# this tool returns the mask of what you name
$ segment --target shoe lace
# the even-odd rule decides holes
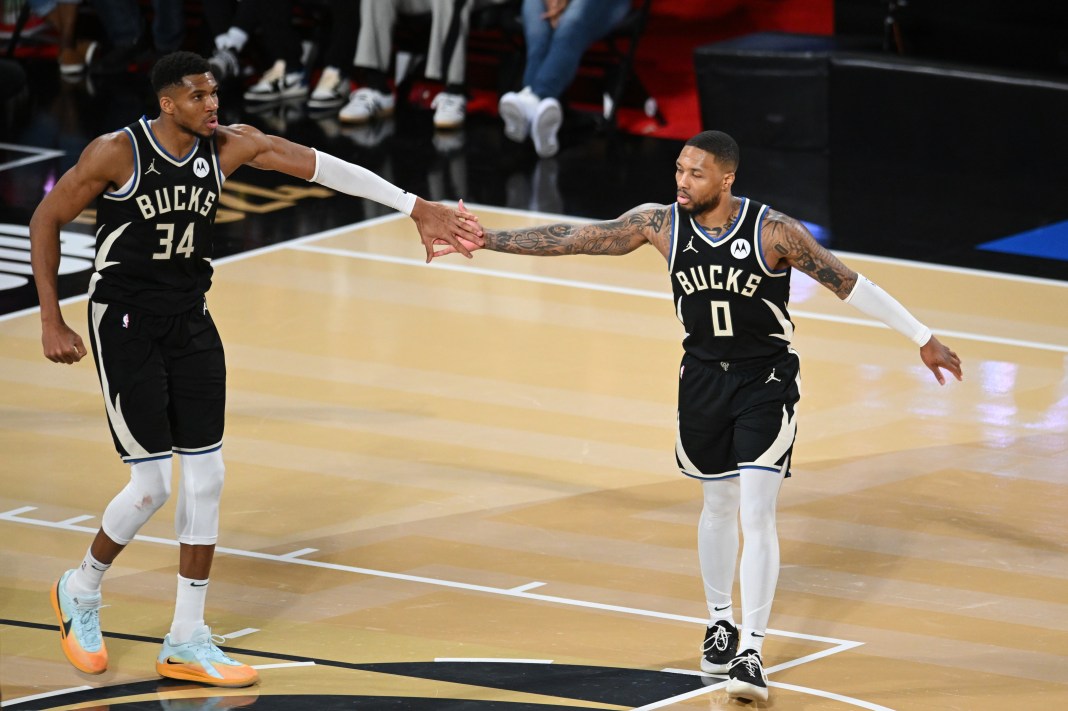
[[[198,659],[203,660],[221,662],[232,664],[238,663],[218,647],[226,643],[226,639],[221,636],[212,634],[209,627],[203,632],[194,637],[192,641]]]
[[[714,649],[720,651],[725,651],[728,647],[730,635],[726,627],[722,625],[718,625],[713,628],[711,636],[705,641],[704,651],[708,652]]]
[[[99,604],[93,605],[77,604],[75,608],[75,612],[79,617],[79,621],[83,637],[82,641],[86,647],[97,647],[101,642],[102,638],[99,617]]]
[[[729,663],[728,668],[731,669],[739,665],[744,665],[745,673],[750,677],[755,678],[759,678],[766,682],[767,677],[764,672],[760,658],[757,653],[752,653],[737,657]]]

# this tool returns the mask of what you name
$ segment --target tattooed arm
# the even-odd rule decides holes
[[[940,342],[925,325],[920,322],[895,299],[875,284],[848,267],[829,251],[818,244],[806,228],[798,221],[774,210],[769,210],[762,225],[762,241],[767,263],[774,268],[782,268],[785,263],[802,271],[833,292],[840,298],[867,315],[879,320],[908,338],[920,347],[921,359],[940,384],[944,385],[945,379],[941,371],[946,370],[962,381],[961,361],[957,354]]]
[[[572,254],[607,255],[621,255],[633,251],[646,242],[657,244],[665,238],[663,234],[669,227],[668,208],[662,206],[648,207],[643,205],[613,220],[587,224],[562,223],[510,230],[486,230],[484,234],[486,249],[517,254],[552,256]]]
[[[845,265],[832,253],[817,243],[809,231],[797,220],[774,210],[769,210],[762,225],[762,243],[767,263],[774,269],[780,269],[788,265],[800,270],[836,294],[839,299],[846,299],[852,291],[857,280],[857,273]]]

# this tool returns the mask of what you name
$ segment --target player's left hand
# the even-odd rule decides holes
[[[483,232],[476,215],[468,211],[461,200],[456,209],[439,203],[426,201],[418,197],[411,216],[415,222],[426,251],[426,260],[428,264],[437,254],[434,250],[434,244],[446,244],[467,257],[471,257],[469,245],[480,247],[484,244],[482,237]]]
[[[945,369],[954,375],[959,382],[963,380],[961,361],[956,353],[941,343],[933,334],[928,342],[921,347],[920,352],[921,358],[926,366],[932,371],[940,385],[945,385],[945,378],[940,370]]]

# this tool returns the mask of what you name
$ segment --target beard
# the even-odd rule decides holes
[[[692,215],[698,215],[714,209],[719,205],[722,197],[722,193],[717,193],[702,202],[695,201],[691,196],[691,202],[686,205],[679,205],[679,211]]]

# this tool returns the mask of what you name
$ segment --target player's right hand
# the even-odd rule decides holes
[[[71,364],[78,362],[85,356],[87,352],[81,337],[64,323],[43,326],[42,333],[42,339],[43,351],[46,358],[53,362]]]

